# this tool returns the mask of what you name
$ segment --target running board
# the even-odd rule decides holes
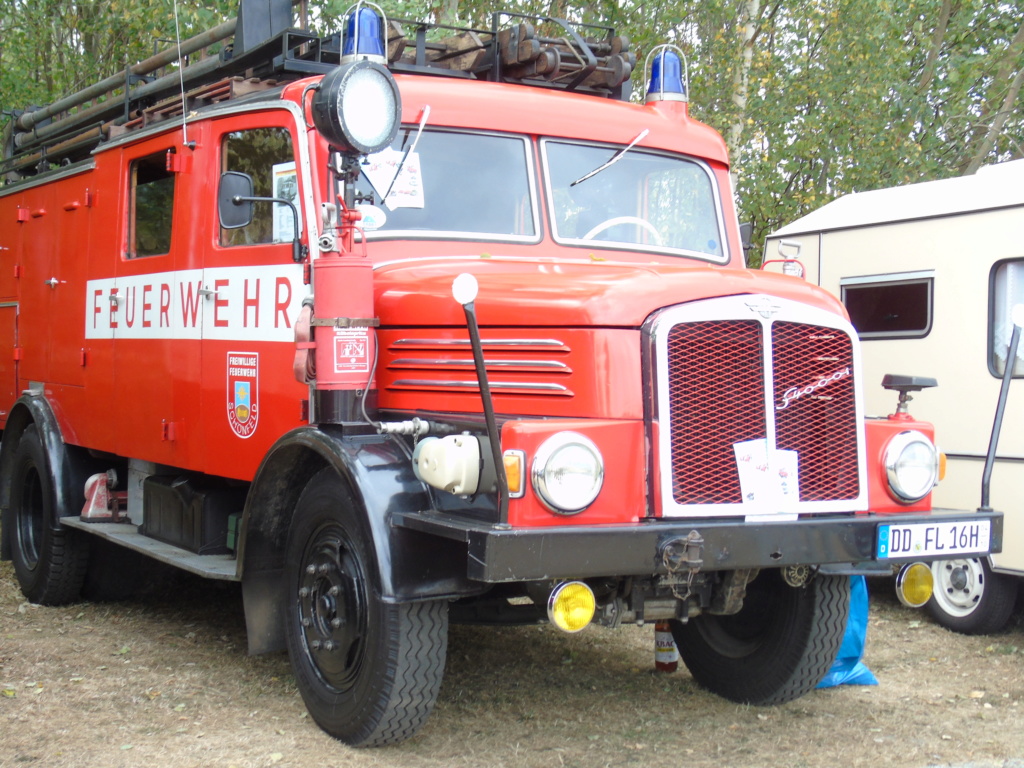
[[[139,552],[159,561],[206,578],[231,581],[241,581],[237,571],[237,560],[231,554],[202,555],[150,538],[139,533],[136,526],[126,523],[108,523],[84,522],[78,517],[63,517],[60,522],[65,526],[90,533],[117,544]]]

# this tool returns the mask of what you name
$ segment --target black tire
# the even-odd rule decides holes
[[[1016,577],[992,572],[987,557],[932,562],[931,566],[934,583],[933,595],[927,605],[927,610],[936,622],[950,630],[967,635],[979,635],[997,632],[1006,625],[1014,609],[1018,588]]]
[[[743,608],[736,615],[722,616],[702,614],[685,623],[672,621],[672,630],[681,658],[698,684],[710,691],[734,702],[758,705],[780,704],[797,698],[812,690],[830,669],[839,650],[845,632],[850,600],[849,578],[845,576],[817,576],[802,588],[787,586],[777,571],[763,572],[748,586]]]
[[[78,600],[84,579],[89,555],[89,543],[86,538],[69,529],[62,528],[59,521],[62,511],[58,509],[53,480],[36,427],[30,426],[22,434],[14,454],[10,482],[10,507],[12,557],[15,573],[23,593],[31,602],[46,605],[59,605]]]
[[[370,533],[346,484],[329,468],[312,477],[299,499],[289,533],[286,557],[287,645],[298,688],[311,715],[324,731],[351,746],[378,746],[400,742],[416,733],[433,709],[443,676],[447,645],[448,605],[443,600],[409,604],[387,604],[381,599],[376,570],[376,558]]]

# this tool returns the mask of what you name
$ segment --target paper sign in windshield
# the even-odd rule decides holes
[[[419,154],[413,151],[407,155],[392,148],[386,148],[380,152],[368,155],[366,164],[362,165],[362,172],[380,197],[387,196],[383,201],[384,206],[390,210],[401,208],[423,208],[425,204]]]

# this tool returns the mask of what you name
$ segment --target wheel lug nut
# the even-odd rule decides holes
[[[318,569],[319,573],[324,575],[328,573],[329,571],[329,566],[326,564],[321,564]]]
[[[328,590],[328,594],[332,596],[336,596],[341,593],[340,592],[340,587],[336,586],[333,586]]]
[[[329,640],[322,643],[323,650],[332,651],[336,649],[337,645],[332,641]]]
[[[316,566],[312,564],[311,564],[306,567],[306,573],[310,575],[314,575],[316,572]]]
[[[313,650],[320,650],[322,645],[321,641],[317,640],[310,641],[310,648]]]
[[[300,598],[305,598],[309,596],[310,592],[309,588],[305,587],[301,587],[298,592]]]
[[[301,621],[302,626],[307,628],[311,625],[312,621],[308,618],[303,618]]]
[[[332,628],[337,629],[341,627],[344,623],[342,619],[337,617],[332,619],[330,623]]]

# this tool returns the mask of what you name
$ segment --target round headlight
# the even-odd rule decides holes
[[[531,478],[534,489],[541,501],[552,511],[559,514],[574,514],[580,512],[592,503],[600,491],[603,481],[603,461],[599,450],[591,440],[579,434],[571,432],[561,432],[550,437],[541,445],[532,464]]]
[[[898,434],[890,440],[885,452],[885,466],[889,485],[892,493],[900,502],[915,502],[925,497],[937,483],[939,462],[938,452],[929,438],[922,433],[915,430],[908,430]]]
[[[312,100],[313,123],[330,145],[343,151],[365,154],[371,154],[389,146],[397,134],[401,117],[401,99],[397,85],[391,73],[384,66],[364,60],[342,65],[325,75]]]

